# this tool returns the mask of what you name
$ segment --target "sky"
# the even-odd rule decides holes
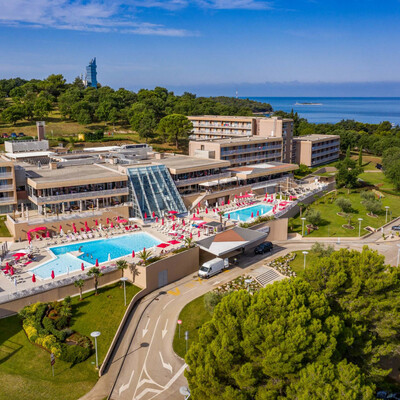
[[[116,88],[123,87],[133,90],[163,86],[180,93],[186,90],[203,95],[234,95],[237,89],[240,96],[323,95],[400,96],[400,23],[400,0],[191,0],[0,0],[0,79],[19,76],[26,79],[43,78],[52,73],[62,73],[69,82],[82,73],[91,58],[97,57],[99,83]]]

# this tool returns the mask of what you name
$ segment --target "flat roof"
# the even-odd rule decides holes
[[[124,174],[118,172],[118,168],[112,165],[102,166],[98,164],[93,164],[89,165],[70,165],[55,169],[51,169],[48,167],[39,168],[30,166],[25,168],[27,176],[27,180],[28,184],[38,189],[82,185],[94,183],[102,183],[120,181],[125,181],[129,178]]]
[[[311,135],[299,136],[293,137],[293,140],[302,141],[312,141],[327,140],[338,139],[341,137],[338,135],[319,135],[313,134]]]
[[[258,177],[272,175],[279,173],[288,172],[296,170],[299,168],[298,165],[294,164],[277,162],[271,162],[267,163],[255,164],[239,167],[233,167],[228,169],[237,175],[237,177],[243,179],[248,179],[252,177]]]
[[[229,161],[210,159],[197,157],[193,157],[184,155],[176,155],[165,153],[164,158],[160,159],[152,160],[152,164],[163,164],[174,174],[197,170],[226,167],[230,165]]]
[[[17,159],[33,157],[46,157],[51,155],[55,155],[56,153],[49,151],[35,151],[37,152],[31,151],[27,151],[29,152],[8,153],[5,153],[5,156],[13,159]]]

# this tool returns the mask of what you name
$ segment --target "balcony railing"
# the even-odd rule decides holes
[[[14,198],[12,197],[4,197],[0,198],[0,204],[8,203],[12,203],[14,202]]]
[[[338,155],[339,153],[339,148],[335,149],[331,149],[324,151],[318,152],[318,153],[313,151],[312,154],[312,158],[314,158],[327,155],[327,154]]]
[[[241,149],[237,149],[222,151],[221,149],[221,156],[248,153],[249,153],[272,150],[277,149],[281,149],[282,146],[280,144],[278,145],[264,146],[254,147]]]
[[[177,187],[181,187],[202,182],[221,179],[230,177],[232,173],[228,172],[217,174],[193,178],[183,179],[178,181],[174,181]]]
[[[8,191],[12,191],[14,190],[14,186],[12,185],[0,185],[0,192]]]
[[[13,176],[12,172],[9,172],[5,173],[0,173],[0,179],[4,179],[4,178],[8,179],[12,179],[13,177]]]
[[[323,157],[323,158],[318,160],[314,160],[312,161],[312,165],[316,165],[328,162],[329,161],[338,160],[339,158],[339,154],[329,157]]]
[[[129,187],[124,188],[119,188],[107,190],[95,191],[84,192],[61,195],[45,196],[38,197],[34,195],[29,195],[36,204],[45,204],[51,202],[60,202],[67,201],[84,200],[90,198],[97,198],[114,196],[121,195],[129,195]]]

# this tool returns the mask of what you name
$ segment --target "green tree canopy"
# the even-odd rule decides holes
[[[382,158],[383,170],[386,176],[395,186],[396,190],[400,190],[400,147],[392,147],[385,150]]]
[[[179,140],[188,140],[188,137],[191,132],[193,128],[192,124],[186,116],[179,114],[171,114],[161,119],[158,125],[157,131],[163,138],[170,142],[174,143],[177,149],[179,146]]]
[[[131,125],[133,130],[137,132],[142,139],[145,139],[146,143],[150,138],[154,136],[154,132],[156,128],[157,124],[156,123],[156,119],[154,113],[150,110],[146,110],[135,113],[130,120]]]

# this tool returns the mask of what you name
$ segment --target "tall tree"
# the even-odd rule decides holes
[[[193,128],[193,126],[189,119],[183,115],[179,114],[171,114],[161,119],[161,121],[159,122],[157,130],[160,135],[168,141],[175,143],[176,148],[179,148],[179,140],[188,140],[189,135]]]
[[[103,274],[100,270],[100,269],[96,267],[92,267],[87,273],[88,276],[93,277],[95,290],[95,295],[98,295],[98,286],[99,278],[104,275]]]
[[[130,121],[133,130],[135,130],[139,135],[147,143],[149,139],[153,137],[156,126],[157,126],[155,116],[153,112],[148,110],[143,110],[145,111],[138,112],[134,114]]]

